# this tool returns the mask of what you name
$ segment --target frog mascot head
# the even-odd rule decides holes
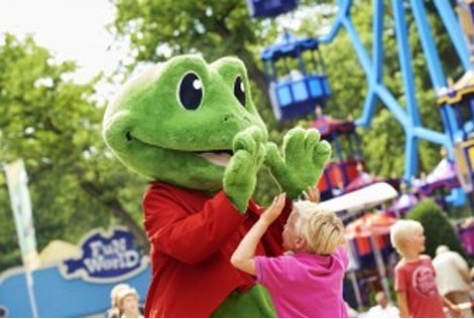
[[[151,68],[125,84],[106,110],[103,122],[103,135],[108,146],[123,164],[152,180],[143,200],[145,229],[151,244],[152,278],[145,304],[146,315],[152,317],[205,317],[214,316],[249,317],[274,316],[274,310],[265,290],[253,278],[232,267],[229,258],[244,235],[258,219],[262,209],[251,198],[257,184],[257,173],[263,165],[267,166],[283,190],[290,199],[298,197],[303,191],[317,182],[330,155],[330,145],[325,141],[320,141],[319,131],[312,129],[294,128],[285,135],[281,149],[268,140],[267,130],[252,101],[249,82],[244,64],[237,58],[226,57],[209,64],[197,55],[183,55]],[[291,201],[288,200],[285,211],[259,243],[257,254],[274,256],[282,253],[281,232],[286,219],[291,210]]]

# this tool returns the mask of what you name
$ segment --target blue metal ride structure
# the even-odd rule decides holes
[[[418,110],[411,59],[410,47],[407,30],[407,21],[405,15],[407,9],[404,4],[408,1],[392,0],[392,10],[394,17],[396,36],[399,49],[399,59],[406,101],[405,108],[400,104],[383,82],[383,74],[384,46],[383,42],[384,14],[385,6],[382,0],[373,0],[373,20],[372,27],[373,31],[372,56],[367,52],[360,39],[351,20],[350,11],[353,4],[351,0],[337,0],[339,11],[329,33],[318,40],[322,43],[330,43],[341,28],[345,28],[351,38],[353,46],[366,76],[368,84],[368,91],[364,103],[362,116],[356,120],[356,125],[369,128],[375,112],[377,98],[387,107],[403,128],[406,136],[405,151],[405,169],[404,180],[409,182],[413,176],[417,175],[418,151],[418,141],[422,139],[444,146],[448,152],[448,157],[454,159],[453,147],[456,141],[451,138],[460,129],[452,108],[442,106],[441,116],[446,132],[439,132],[423,127]],[[409,4],[419,33],[422,46],[427,61],[428,69],[434,90],[448,87],[446,80],[427,19],[426,8],[423,0],[410,0]],[[462,29],[449,2],[445,0],[433,0],[435,6],[447,30],[461,62],[463,69],[467,72],[473,68]]]
[[[408,184],[418,173],[418,142],[422,140],[441,145],[447,150],[449,160],[456,163],[458,167],[459,183],[465,188],[463,193],[459,187],[454,187],[452,195],[457,192],[459,196],[464,196],[464,192],[471,193],[474,168],[474,133],[474,81],[468,83],[464,86],[450,88],[447,82],[436,46],[431,32],[424,0],[391,0],[391,7],[398,48],[398,55],[403,84],[406,105],[402,105],[383,82],[384,45],[383,40],[384,20],[387,1],[373,0],[372,29],[373,38],[371,55],[365,48],[351,19],[352,0],[336,0],[338,11],[328,33],[317,39],[318,44],[329,44],[343,27],[349,36],[367,80],[368,88],[361,117],[356,120],[356,125],[367,128],[371,125],[378,100],[390,111],[403,128],[406,137],[405,146],[405,172],[403,178]],[[432,86],[439,97],[438,101],[441,118],[445,131],[441,132],[424,127],[421,122],[415,88],[410,45],[408,36],[407,17],[408,12],[413,16],[427,64]],[[471,74],[474,80],[474,69],[471,58],[468,42],[474,43],[474,30],[472,18],[474,14],[474,0],[458,0],[458,13],[464,10],[464,25],[457,19],[450,0],[433,0],[432,2],[448,34],[465,74]],[[470,23],[470,33],[466,31],[466,23]]]

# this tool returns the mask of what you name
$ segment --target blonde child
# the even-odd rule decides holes
[[[276,311],[279,317],[348,317],[347,308],[342,295],[343,277],[348,264],[348,257],[344,247],[344,226],[338,217],[333,213],[323,209],[313,202],[311,196],[305,193],[306,200],[295,202],[282,234],[284,249],[292,253],[276,257],[255,256],[256,246],[262,236],[270,225],[281,214],[285,201],[285,194],[280,194],[274,200],[271,206],[262,214],[257,222],[243,239],[231,258],[232,264],[237,268],[256,277],[258,282],[267,288],[275,306]]]
[[[115,285],[112,289],[110,293],[111,303],[111,308],[107,310],[105,317],[108,318],[118,318],[122,315],[120,315],[120,311],[118,307],[118,295],[120,291],[129,289],[131,288],[128,284],[124,283],[120,283],[120,284]]]
[[[420,254],[425,251],[425,242],[424,229],[420,222],[412,220],[398,220],[391,228],[390,237],[392,245],[397,251],[401,258],[395,268],[395,288],[400,315],[400,317],[429,318],[441,318],[446,316],[443,310],[443,304],[455,317],[460,315],[459,309],[448,300],[440,295],[437,288],[435,278],[435,272],[431,258],[427,255]]]
[[[129,287],[125,289],[120,290],[117,295],[117,306],[120,311],[120,318],[142,318],[143,316],[141,313],[139,306],[139,296],[137,292],[134,288]]]

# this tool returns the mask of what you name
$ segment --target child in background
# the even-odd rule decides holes
[[[119,290],[117,297],[117,305],[119,309],[121,318],[144,318],[140,310],[139,303],[139,296],[137,292],[134,288],[128,287],[130,288]]]
[[[451,251],[447,245],[438,245],[436,252],[436,256],[433,260],[433,266],[436,272],[436,280],[438,289],[441,295],[442,295],[454,304],[471,304],[471,298],[470,294],[472,281],[469,272],[469,267],[467,262],[462,255],[455,251]],[[473,313],[470,306],[461,310],[464,318],[473,318]]]
[[[340,219],[332,212],[322,209],[315,203],[310,201],[313,197],[305,193],[306,200],[295,202],[291,213],[284,228],[283,235],[283,248],[291,253],[276,257],[255,256],[256,246],[262,236],[270,225],[281,213],[285,203],[285,194],[278,195],[273,202],[243,239],[231,258],[232,264],[237,268],[256,277],[258,282],[267,288],[272,299],[279,317],[334,317],[348,317],[347,308],[343,298],[342,290],[344,273],[348,265],[348,257],[344,247],[344,227]]]
[[[399,318],[399,312],[398,308],[390,303],[387,296],[384,291],[378,291],[375,296],[376,305],[371,307],[366,314],[366,318]]]
[[[127,296],[132,295],[136,296],[139,314],[139,316],[143,317],[143,309],[141,305],[138,305],[138,294],[135,289],[128,284],[124,283],[121,283],[114,286],[111,291],[110,295],[111,301],[111,308],[107,310],[106,315],[105,313],[105,318],[119,318],[123,316],[122,307],[121,303],[123,302],[124,297],[131,299]],[[130,305],[125,308],[130,309]],[[127,305],[129,304],[127,301]]]
[[[111,303],[111,308],[107,310],[106,314],[105,315],[106,318],[118,318],[121,316],[120,311],[118,307],[118,296],[120,292],[120,291],[129,289],[131,288],[128,284],[124,283],[120,283],[120,284],[115,285],[112,289],[110,293]]]
[[[431,258],[427,255],[420,255],[425,249],[425,243],[424,228],[418,221],[412,220],[399,220],[391,227],[390,236],[392,245],[397,251],[401,257],[395,268],[395,289],[397,296],[398,307],[400,312],[400,317],[429,318],[441,318],[446,316],[443,310],[443,305],[446,306],[453,316],[459,317],[460,313],[459,308],[448,300],[440,295],[436,286],[435,273]]]

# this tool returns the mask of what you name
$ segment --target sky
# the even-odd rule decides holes
[[[59,60],[75,60],[78,64],[78,71],[74,78],[78,82],[86,81],[100,71],[111,72],[121,58],[125,56],[125,52],[115,52],[108,50],[108,46],[114,41],[105,29],[106,25],[112,22],[115,14],[115,8],[106,0],[0,0],[0,34],[8,32],[21,37],[28,33],[32,34],[37,44],[47,48]]]

